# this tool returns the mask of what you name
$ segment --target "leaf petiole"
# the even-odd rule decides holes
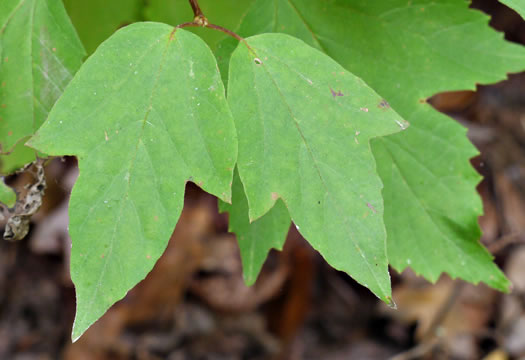
[[[188,22],[177,25],[173,31],[172,35],[178,28],[191,27],[204,27],[216,30],[224,33],[229,36],[230,36],[243,43],[251,50],[250,46],[247,43],[241,36],[230,30],[221,26],[210,23],[207,18],[201,10],[197,0],[188,0],[191,6],[194,14],[194,18],[192,22]]]

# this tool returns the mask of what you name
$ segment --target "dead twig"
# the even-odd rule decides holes
[[[38,159],[32,164],[35,168],[34,176],[36,180],[32,185],[30,185],[27,192],[23,198],[17,198],[17,201],[12,209],[2,208],[3,216],[6,217],[6,213],[8,214],[8,218],[3,236],[4,240],[11,241],[15,241],[23,239],[28,234],[31,216],[35,214],[42,204],[42,200],[46,186],[46,183],[44,171],[44,165],[45,159]],[[24,170],[28,169],[31,165],[24,167]]]

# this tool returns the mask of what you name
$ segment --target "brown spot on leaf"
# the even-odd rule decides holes
[[[56,48],[54,46],[52,49],[53,52],[56,52]]]
[[[101,258],[102,260],[105,256],[103,253],[101,256]]]
[[[1,84],[2,87],[5,87],[6,86],[6,82],[4,80]]]
[[[338,92],[337,92],[330,87],[330,89],[331,93],[334,98],[339,97],[345,96],[344,95],[341,91],[340,89]]]
[[[427,103],[427,99],[419,99],[419,103],[423,104]]]
[[[10,61],[9,60],[9,58],[7,57],[3,60],[6,62]]]
[[[385,109],[391,108],[390,107],[390,106],[388,102],[384,99],[383,98],[379,104],[378,103],[378,108]]]
[[[279,197],[278,193],[274,192],[273,193],[272,191],[271,196],[273,200],[277,200]]]
[[[6,108],[6,104],[1,104],[2,109],[3,108]]]
[[[8,134],[8,136],[12,136],[13,135],[13,131],[9,131]]]
[[[159,217],[155,215],[154,217],[154,221],[157,221],[155,222],[159,221]]]
[[[151,255],[146,255],[147,260],[148,259],[151,259]]]

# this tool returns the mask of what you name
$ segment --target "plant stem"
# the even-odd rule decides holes
[[[192,27],[204,27],[216,30],[224,33],[234,38],[243,43],[252,51],[251,47],[247,43],[243,38],[234,32],[219,25],[211,24],[201,10],[197,0],[188,0],[191,6],[194,14],[194,18],[192,22],[188,22],[177,25],[173,31],[172,37],[177,28]]]
[[[175,31],[177,28],[192,27],[204,27],[216,30],[224,33],[238,40],[239,41],[244,43],[250,48],[246,42],[244,38],[232,31],[221,26],[205,22],[207,23],[203,24],[195,21],[192,22],[189,22],[180,24],[175,27]]]
[[[205,15],[202,12],[198,3],[198,0],[189,0],[191,6],[194,13],[194,16],[195,18],[200,17]]]

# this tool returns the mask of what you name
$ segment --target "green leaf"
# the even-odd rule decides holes
[[[85,53],[60,0],[1,0],[0,5],[0,149],[5,153],[10,151],[25,138],[32,135],[44,121],[49,111],[78,68]],[[22,149],[11,155],[16,158],[15,163],[26,163],[34,159],[34,151]]]
[[[501,2],[511,8],[517,12],[525,19],[525,1],[523,0],[500,0]]]
[[[142,19],[142,13],[145,0],[91,0],[87,1],[71,0],[63,0],[66,9],[89,55],[93,53],[98,46],[119,28]]]
[[[237,144],[234,125],[215,60],[210,50],[200,38],[188,32],[157,23],[137,23],[124,28],[105,41],[82,67],[52,111],[47,121],[29,143],[32,147],[53,155],[73,154],[79,158],[80,175],[72,192],[69,206],[70,220],[70,234],[73,242],[71,264],[71,275],[76,287],[77,310],[73,334],[75,340],[114,303],[126,295],[128,290],[145,277],[164,250],[182,209],[185,183],[190,180],[225,201],[230,201],[232,174],[236,159]]]
[[[373,2],[362,0],[279,0],[269,1],[257,0],[244,19],[239,29],[242,36],[271,31],[291,34],[322,50],[381,94],[399,114],[412,124],[407,131],[372,143],[379,173],[385,185],[385,221],[388,237],[389,260],[399,272],[409,265],[417,272],[434,282],[443,271],[475,283],[482,281],[498,289],[507,289],[509,283],[479,242],[479,229],[476,222],[482,208],[480,199],[475,190],[479,177],[471,167],[468,160],[478,152],[465,137],[465,128],[436,111],[425,101],[430,95],[447,90],[474,89],[476,83],[488,83],[503,80],[508,72],[519,72],[525,67],[525,48],[504,41],[502,35],[489,28],[487,16],[477,11],[468,9],[468,2],[461,0],[433,0]],[[402,186],[392,171],[401,173],[410,178],[409,186]],[[398,224],[410,224],[410,229],[404,229]]]
[[[254,0],[223,0],[219,1],[215,0],[200,0],[199,3],[201,9],[211,23],[217,24],[232,30],[237,27],[243,15]],[[162,22],[175,26],[184,23],[192,21],[194,16],[188,1],[179,1],[149,0],[145,10],[145,16],[147,20]],[[197,34],[206,41],[212,50],[215,50],[216,44],[226,36],[223,33],[209,29],[193,27],[187,29]]]
[[[251,49],[242,42],[231,56],[228,99],[235,120],[239,142],[238,170],[249,202],[249,218],[253,221],[267,213],[279,198],[284,201],[298,230],[325,258],[336,269],[345,271],[385,301],[390,302],[390,287],[383,220],[382,184],[376,173],[369,142],[372,137],[395,133],[407,124],[372,90],[361,80],[344,69],[330,58],[295,38],[280,34],[265,34],[246,39]]]
[[[229,212],[229,231],[235,233],[239,244],[240,251],[243,267],[243,274],[246,285],[250,286],[254,284],[268,254],[272,248],[282,250],[291,221],[287,210],[283,202],[278,200],[273,208],[259,219],[251,223],[248,214],[249,210],[248,203],[242,184],[237,172],[235,172],[232,188],[232,205],[221,201],[219,203],[219,208],[221,212]]]
[[[415,123],[420,119],[425,119],[426,123],[414,125],[414,129],[404,137],[391,136],[373,141],[374,154],[378,162],[378,171],[385,184],[383,192],[385,204],[394,204],[385,208],[385,221],[388,233],[388,252],[391,265],[400,271],[409,266],[433,282],[437,281],[442,271],[446,271],[454,277],[458,276],[468,281],[475,283],[482,281],[497,289],[506,290],[508,283],[504,275],[492,262],[492,257],[479,242],[480,232],[477,220],[477,214],[481,213],[482,205],[479,197],[463,195],[472,193],[480,178],[476,172],[465,164],[465,160],[478,154],[467,139],[465,130],[428,106],[423,106],[409,119]],[[431,147],[433,152],[416,150]],[[400,204],[404,204],[402,212]]]
[[[0,181],[0,202],[9,207],[13,207],[16,201],[16,195],[12,188],[8,187],[4,182],[2,178]]]

